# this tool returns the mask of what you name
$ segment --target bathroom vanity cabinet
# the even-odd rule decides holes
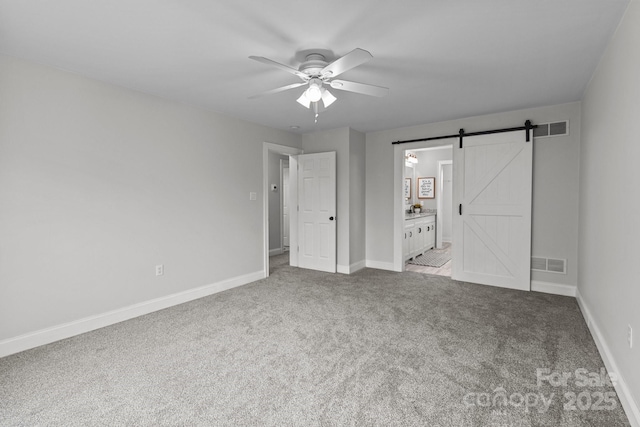
[[[435,229],[436,223],[436,218],[435,214],[415,214],[407,217],[405,221],[403,247],[403,257],[404,261],[408,260],[422,254],[428,250],[435,247],[435,240],[436,233]]]

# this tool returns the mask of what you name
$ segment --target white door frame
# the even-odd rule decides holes
[[[393,199],[394,203],[394,239],[393,237],[394,244],[393,271],[404,272],[403,248],[404,220],[405,222],[404,201],[402,187],[404,173],[405,159],[405,152],[419,149],[451,146],[451,140],[436,140],[432,141],[420,141],[411,143],[397,144],[393,145],[394,151],[394,195]]]
[[[284,155],[295,156],[303,153],[302,149],[267,142],[263,142],[263,270],[263,277],[269,277],[269,191],[269,164],[268,159],[270,151],[275,153]],[[291,203],[292,198],[290,198]]]
[[[453,160],[443,160],[438,162],[438,177],[437,192],[438,196],[436,202],[437,206],[436,227],[436,248],[442,248],[442,238],[443,218],[441,214],[439,214],[443,212],[442,205],[443,201],[442,198],[444,185],[443,180],[443,166],[448,164],[453,165]]]

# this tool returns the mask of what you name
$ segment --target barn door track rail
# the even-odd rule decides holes
[[[472,136],[485,135],[499,133],[511,132],[515,131],[526,130],[526,142],[529,142],[531,138],[531,130],[538,127],[537,125],[533,125],[530,120],[526,120],[524,126],[508,128],[490,130],[475,132],[465,133],[464,129],[460,129],[458,134],[445,135],[441,136],[399,141],[392,142],[393,145],[417,142],[438,140],[454,138],[459,138],[459,148],[463,148],[463,138]]]

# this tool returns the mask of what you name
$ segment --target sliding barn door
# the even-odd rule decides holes
[[[463,148],[454,147],[454,190],[453,255],[452,278],[456,280],[530,291],[531,218],[533,138],[527,143],[525,130],[468,137],[463,138]]]
[[[298,155],[298,205],[299,209],[298,218],[298,242],[299,246],[298,257],[298,267],[336,273],[336,152],[327,152],[325,153]]]

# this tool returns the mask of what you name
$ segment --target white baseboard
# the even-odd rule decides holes
[[[606,368],[609,373],[615,373],[617,377],[617,381],[614,386],[619,399],[626,413],[628,419],[632,427],[640,427],[640,407],[635,401],[618,368],[612,353],[600,329],[596,323],[590,311],[578,290],[577,289],[576,294],[577,301],[586,323],[593,337]]]
[[[369,260],[365,260],[365,265],[367,268],[371,268],[385,270],[394,271],[394,264],[392,263]]]
[[[349,266],[339,265],[339,263],[336,267],[338,273],[347,274],[351,274],[366,267],[366,264],[364,260],[354,263],[350,264]]]
[[[277,248],[273,249],[270,249],[269,252],[269,256],[273,256],[283,254],[284,252],[284,248]]]
[[[363,269],[366,267],[366,261],[364,260],[362,260],[355,263],[352,263],[350,266],[350,273],[353,273]]]
[[[576,297],[576,287],[571,285],[531,280],[531,290],[534,291],[552,294],[565,296]]]
[[[137,317],[187,302],[259,280],[265,277],[264,271],[258,271],[212,284],[139,303],[104,313],[80,319],[0,341],[0,357],[6,356],[64,339]]]

